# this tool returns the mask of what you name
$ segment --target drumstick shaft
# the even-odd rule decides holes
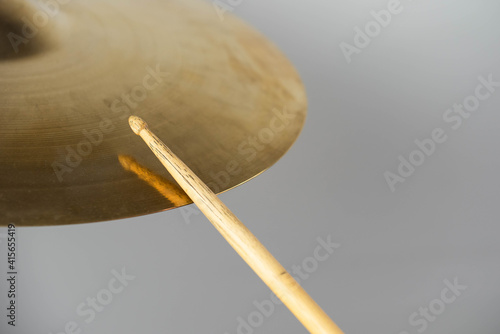
[[[131,116],[129,121],[131,127],[136,134],[140,135],[164,166],[180,186],[227,241],[255,272],[281,300],[305,327],[312,333],[343,334],[341,330],[273,256],[244,225],[208,187],[205,183],[194,174],[168,147],[147,128],[147,124],[141,119],[135,116]]]

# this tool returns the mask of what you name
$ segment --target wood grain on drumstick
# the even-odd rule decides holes
[[[143,139],[168,171],[181,187],[227,241],[255,272],[281,300],[305,327],[312,333],[343,334],[341,330],[273,256],[243,224],[207,186],[157,137],[149,130],[146,123],[139,117],[131,116],[129,122],[133,131]]]

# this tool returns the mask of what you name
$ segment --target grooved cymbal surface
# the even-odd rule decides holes
[[[293,67],[279,51],[259,33],[226,12],[223,22],[211,4],[196,0],[134,0],[74,0],[60,6],[57,11],[49,14],[47,8],[32,8],[25,14],[35,29],[28,31],[22,24],[0,16],[0,35],[5,36],[0,42],[0,225],[15,223],[20,226],[73,224],[111,220],[153,213],[187,204],[189,200],[141,140],[129,128],[127,118],[134,113],[146,120],[152,130],[205,182],[218,194],[252,178],[268,168],[282,157],[298,137],[306,116],[306,97],[301,81]],[[42,11],[50,17],[46,24],[34,23],[32,15]]]

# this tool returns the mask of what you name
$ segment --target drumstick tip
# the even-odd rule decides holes
[[[148,128],[148,126],[146,122],[141,118],[137,116],[130,116],[129,119],[129,124],[131,128],[134,132],[135,134],[139,135],[141,131]]]

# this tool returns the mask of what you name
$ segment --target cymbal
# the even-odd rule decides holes
[[[53,0],[50,7],[19,0],[0,0],[0,225],[14,223],[20,226],[58,225],[97,222],[149,214],[189,204],[189,200],[158,161],[130,130],[127,119],[132,114],[147,118],[151,129],[217,194],[241,184],[266,170],[282,157],[297,138],[305,121],[307,104],[304,88],[296,71],[283,54],[261,34],[227,12],[222,17],[211,3],[199,0]]]

